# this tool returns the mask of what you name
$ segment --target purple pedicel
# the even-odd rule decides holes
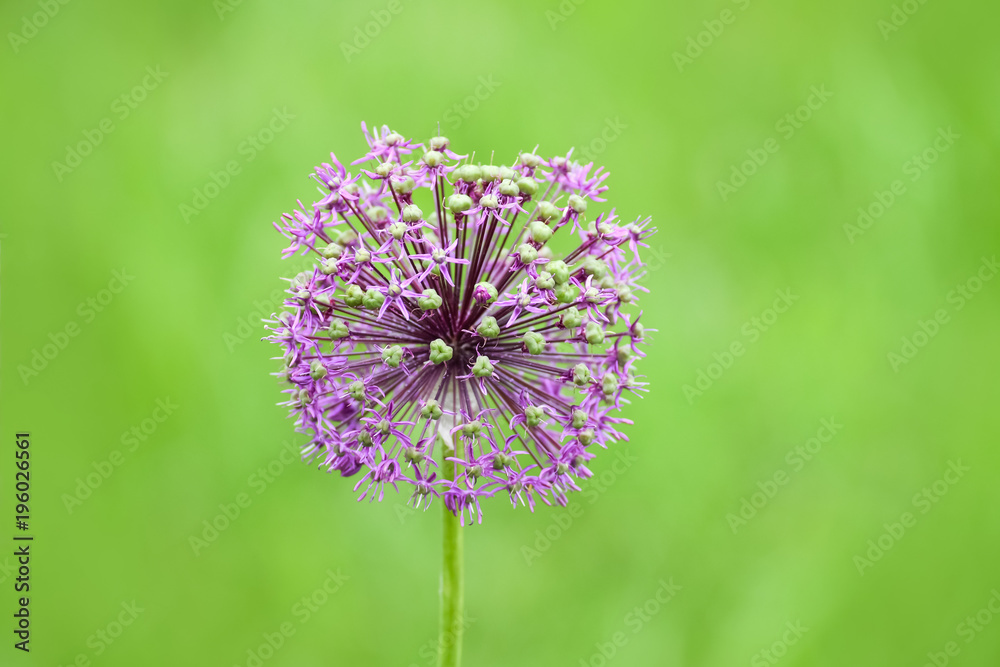
[[[362,125],[370,151],[356,163],[374,168],[353,177],[334,155],[312,173],[322,195],[309,212],[296,210],[274,225],[291,242],[282,255],[312,254],[317,264],[291,280],[283,311],[268,321],[269,341],[282,346],[287,399],[298,430],[313,438],[304,451],[306,458],[346,477],[363,473],[355,488],[365,498],[382,500],[386,485],[412,484],[411,502],[419,507],[440,496],[453,514],[481,521],[480,499],[504,491],[515,505],[566,504],[569,490],[579,490],[576,480],[593,475],[586,466],[596,447],[627,438],[616,428],[631,421],[614,415],[628,401],[623,394],[646,391],[633,370],[645,332],[634,309],[643,269],[637,250],[654,231],[648,217],[620,227],[614,210],[586,221],[587,202],[604,202],[606,172],[572,161],[572,153],[546,161],[531,153],[521,154],[513,168],[463,163],[444,137],[434,137],[418,162],[407,157],[423,147],[384,127],[373,135]],[[445,456],[457,464],[454,481],[437,475]],[[559,260],[553,246],[569,248]]]

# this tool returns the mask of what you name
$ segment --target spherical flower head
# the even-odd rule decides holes
[[[370,131],[362,124],[369,151],[353,164],[364,164],[356,177],[333,155],[312,174],[321,192],[312,207],[286,214],[274,225],[290,242],[283,255],[308,254],[315,264],[291,280],[282,312],[269,320],[269,340],[281,348],[279,373],[297,430],[310,436],[305,457],[345,477],[358,476],[359,497],[382,500],[387,489],[409,487],[411,503],[422,507],[439,497],[456,516],[482,521],[481,500],[498,494],[533,509],[537,501],[565,505],[578,480],[592,476],[586,464],[602,448],[627,438],[617,429],[632,422],[616,414],[646,388],[634,369],[650,332],[638,320],[644,270],[638,254],[653,230],[647,217],[622,226],[614,209],[601,211],[607,173],[563,156],[548,158],[521,152],[513,166],[474,164],[453,152],[446,136],[419,145],[384,126]],[[444,461],[454,463],[455,475],[442,475]]]

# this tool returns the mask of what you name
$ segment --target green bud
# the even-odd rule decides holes
[[[528,244],[521,244],[518,249],[518,256],[523,264],[529,264],[535,261],[538,256],[537,250],[532,246]]]
[[[409,223],[415,222],[421,220],[423,216],[422,210],[417,205],[406,205],[402,210],[401,215],[403,221]]]
[[[383,362],[390,367],[398,368],[402,360],[403,351],[401,346],[397,345],[393,345],[383,349],[381,356]]]
[[[501,180],[508,180],[512,181],[520,176],[517,172],[510,168],[505,166],[500,166],[499,176]]]
[[[500,179],[500,168],[492,165],[482,165],[480,168],[482,181],[494,181]]]
[[[604,298],[596,287],[591,287],[586,289],[584,296],[585,300],[591,303],[596,304],[601,302]]]
[[[421,414],[423,417],[435,420],[441,417],[442,413],[439,402],[434,399],[428,399],[423,405],[421,409]]]
[[[487,209],[494,209],[498,207],[499,203],[498,198],[494,195],[490,194],[486,194],[481,197],[479,201],[479,205]]]
[[[557,284],[563,284],[568,282],[570,274],[569,268],[563,260],[556,260],[547,263],[545,267],[552,275]]]
[[[500,184],[499,189],[500,193],[506,196],[514,196],[518,195],[520,191],[517,185],[511,180],[503,180]]]
[[[576,436],[578,440],[582,445],[586,446],[592,443],[595,435],[593,429],[586,429],[582,431]]]
[[[431,138],[428,142],[432,150],[437,151],[441,151],[445,149],[450,145],[450,141],[447,137],[441,136],[436,136]]]
[[[347,324],[344,320],[337,318],[332,321],[328,329],[328,334],[332,339],[337,340],[347,337],[350,332]]]
[[[523,335],[522,341],[529,354],[536,355],[540,354],[544,351],[546,344],[544,337],[540,334],[530,330]]]
[[[358,241],[358,234],[353,230],[347,229],[341,234],[337,241],[338,244],[345,248],[352,245]]]
[[[347,287],[344,299],[345,304],[351,307],[359,307],[362,303],[365,295],[359,286],[352,284]]]
[[[645,330],[643,325],[637,322],[632,327],[632,333],[631,337],[636,340],[640,340],[643,338]]]
[[[576,307],[569,307],[562,315],[560,319],[561,324],[566,328],[571,329],[579,327],[582,322],[582,314]]]
[[[498,291],[491,283],[485,282],[481,282],[474,285],[474,290],[484,290],[488,295],[488,299],[483,303],[485,305],[491,304],[497,300],[498,296]]]
[[[583,214],[587,209],[587,201],[575,194],[569,196],[568,205],[578,214]]]
[[[530,196],[534,196],[537,192],[539,187],[537,181],[530,177],[522,177],[517,182],[517,186],[520,193]]]
[[[366,448],[373,446],[373,441],[370,434],[367,430],[361,430],[358,434],[358,441],[361,446]]]
[[[391,182],[392,190],[398,194],[411,194],[415,188],[415,182],[411,177],[407,177],[401,180],[395,180]]]
[[[404,448],[404,456],[407,461],[413,463],[419,463],[424,460],[425,454],[416,450],[417,449],[410,447]]]
[[[417,300],[419,307],[423,310],[437,310],[442,304],[442,297],[432,288],[423,289],[422,296],[418,297]]]
[[[487,316],[482,321],[477,328],[477,333],[485,338],[491,339],[499,336],[500,330],[496,318],[491,316]]]
[[[602,326],[598,323],[594,321],[591,321],[586,324],[584,336],[589,344],[594,345],[599,345],[604,343],[605,339],[605,332]]]
[[[321,252],[322,256],[327,259],[336,259],[341,257],[344,249],[339,243],[334,242],[327,245]]]
[[[619,382],[617,376],[613,373],[609,372],[604,375],[602,379],[602,391],[605,397],[612,398],[619,388]]]
[[[382,223],[389,217],[389,213],[386,208],[379,206],[371,207],[365,210],[365,216],[374,223]]]
[[[529,234],[531,238],[535,243],[544,244],[552,237],[553,231],[548,225],[540,220],[533,220],[529,226]]]
[[[573,409],[571,416],[572,427],[576,429],[582,429],[586,424],[588,416],[585,411],[578,409]]]
[[[373,287],[367,290],[364,295],[362,301],[362,306],[367,309],[376,310],[382,306],[385,300],[385,295]]]
[[[391,430],[391,423],[386,419],[382,419],[377,425],[378,430],[380,431],[383,436],[388,435]]]
[[[425,164],[431,167],[435,167],[440,165],[444,158],[443,154],[435,150],[431,150],[426,152],[423,157],[422,160]]]
[[[542,159],[538,155],[530,153],[522,153],[519,157],[518,162],[532,169],[537,168],[542,163]]]
[[[355,380],[349,385],[348,390],[349,395],[354,399],[360,401],[364,401],[365,397],[365,386],[363,382],[359,380]]]
[[[392,171],[396,166],[396,164],[390,161],[381,163],[376,167],[375,172],[378,176],[384,178],[390,175]]]
[[[629,347],[622,346],[617,349],[617,360],[619,365],[623,366],[633,357],[633,353]]]
[[[354,258],[356,263],[363,263],[368,262],[371,258],[371,252],[363,247],[358,247],[354,253]]]
[[[468,422],[464,423],[461,427],[462,434],[466,436],[474,436],[479,434],[482,430],[482,423],[478,420]]]
[[[401,143],[405,141],[403,136],[395,132],[392,132],[386,136],[385,143],[390,146],[394,146]]]
[[[327,371],[320,360],[313,360],[310,365],[310,376],[315,380],[319,380],[327,376]]]
[[[330,275],[336,272],[337,263],[336,260],[330,259],[326,259],[322,261],[320,268],[321,272],[325,275]]]
[[[561,218],[562,213],[561,209],[551,202],[545,201],[539,204],[538,209],[538,218],[546,222],[554,218]]]
[[[555,286],[555,282],[551,273],[547,271],[539,271],[538,276],[535,281],[535,285],[540,289],[553,289]]]
[[[301,407],[310,404],[312,400],[311,396],[307,389],[300,389],[296,396],[296,399]]]
[[[453,172],[456,179],[468,182],[475,182],[481,178],[481,170],[477,165],[467,164],[460,167]]]
[[[430,344],[430,361],[434,364],[442,363],[450,360],[453,356],[453,348],[446,344],[441,338],[433,340]]]
[[[579,363],[573,368],[572,375],[572,380],[575,385],[579,387],[584,387],[591,381],[591,371],[585,364]]]
[[[395,240],[401,240],[407,231],[407,227],[406,223],[402,222],[395,222],[390,225],[389,226],[388,230],[391,234]]]
[[[568,304],[573,302],[576,300],[578,293],[578,289],[572,284],[567,282],[557,286],[555,290],[555,294],[557,301],[564,304]]]
[[[525,413],[526,422],[529,427],[536,427],[547,419],[543,408],[529,405],[525,410],[524,415]]]
[[[631,289],[627,285],[619,284],[616,289],[619,301],[623,303],[631,303],[634,298]]]
[[[494,368],[492,364],[487,356],[479,355],[472,369],[472,373],[474,376],[479,378],[492,376]]]
[[[506,467],[510,466],[514,459],[510,456],[503,452],[498,452],[494,457],[492,461],[492,467],[494,471],[499,471]]]
[[[582,267],[587,274],[599,279],[603,278],[607,273],[607,269],[606,265],[603,261],[592,256],[587,256],[583,262]]]
[[[471,198],[466,195],[454,194],[448,197],[447,204],[448,208],[454,213],[460,213],[472,208],[473,202]]]

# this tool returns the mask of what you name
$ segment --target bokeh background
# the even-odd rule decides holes
[[[1000,655],[1000,604],[998,463],[1000,282],[988,265],[998,252],[999,12],[994,2],[724,0],[702,3],[604,2],[280,2],[265,0],[135,3],[8,0],[2,4],[2,200],[2,518],[12,524],[13,433],[30,430],[33,450],[33,638],[30,656],[14,650],[6,628],[2,665],[254,665],[267,636],[289,622],[296,631],[262,665],[431,665],[436,634],[440,512],[413,513],[394,495],[380,505],[358,504],[348,482],[283,457],[283,442],[298,444],[282,408],[259,318],[293,269],[279,259],[282,242],[270,223],[315,192],[306,174],[333,149],[344,159],[364,153],[361,119],[425,140],[441,128],[459,150],[511,161],[521,149],[554,156],[576,145],[610,168],[610,198],[625,217],[650,214],[656,223],[644,309],[656,341],[643,364],[651,393],[629,408],[632,466],[615,468],[616,452],[599,457],[571,524],[551,509],[513,511],[502,499],[488,505],[485,525],[467,530],[467,665],[926,665],[995,665]],[[306,615],[297,604],[323,586],[330,570],[342,579],[340,589]],[[0,555],[3,617],[13,613],[11,560]],[[78,486],[113,457],[120,463],[93,489]],[[681,588],[667,604],[647,604],[670,579]],[[240,171],[219,188],[205,187],[232,160]],[[767,313],[781,289],[796,297],[785,313]],[[119,633],[115,621],[132,602],[143,611]],[[219,515],[242,495],[250,501],[228,525]],[[745,353],[726,363],[734,341]]]

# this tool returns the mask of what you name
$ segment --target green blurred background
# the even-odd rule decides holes
[[[610,198],[625,218],[651,214],[657,226],[644,305],[655,342],[642,366],[652,391],[629,409],[632,467],[614,466],[614,451],[595,459],[599,481],[579,496],[571,525],[554,510],[514,511],[501,498],[487,505],[485,524],[467,531],[467,665],[927,665],[996,665],[1000,654],[1000,619],[986,608],[1000,584],[1000,502],[997,475],[1000,284],[982,262],[998,253],[999,12],[994,2],[728,2],[297,2],[7,2],[1,7],[2,151],[2,516],[11,543],[14,432],[31,431],[33,455],[32,653],[12,650],[12,559],[0,556],[6,665],[252,665],[268,633],[295,628],[263,665],[428,665],[436,632],[440,510],[410,514],[395,495],[380,505],[358,504],[349,482],[281,459],[283,441],[293,442],[256,312],[294,271],[278,257],[283,242],[270,223],[316,192],[305,175],[332,150],[347,161],[364,152],[361,119],[425,141],[440,126],[458,150],[508,160],[538,144],[545,156],[585,147],[612,172]],[[196,216],[181,212],[231,160],[239,169]],[[307,617],[297,604],[325,584],[329,570],[347,580]],[[641,622],[634,615],[671,577],[681,591]],[[212,540],[204,527],[239,497],[251,502]],[[101,639],[132,601],[143,611],[110,644]],[[723,197],[719,184],[760,151],[745,183]],[[114,455],[120,463],[95,489],[75,489]],[[52,340],[66,343],[34,376],[24,371]],[[780,289],[798,298],[776,321],[767,313]],[[878,197],[892,205],[858,233],[858,207],[878,210]],[[825,418],[841,425],[819,452],[813,441]],[[77,162],[66,151],[90,136],[101,142]],[[104,292],[117,270],[132,276],[121,293]],[[925,344],[903,365],[904,337]],[[727,363],[734,341],[745,351]]]

